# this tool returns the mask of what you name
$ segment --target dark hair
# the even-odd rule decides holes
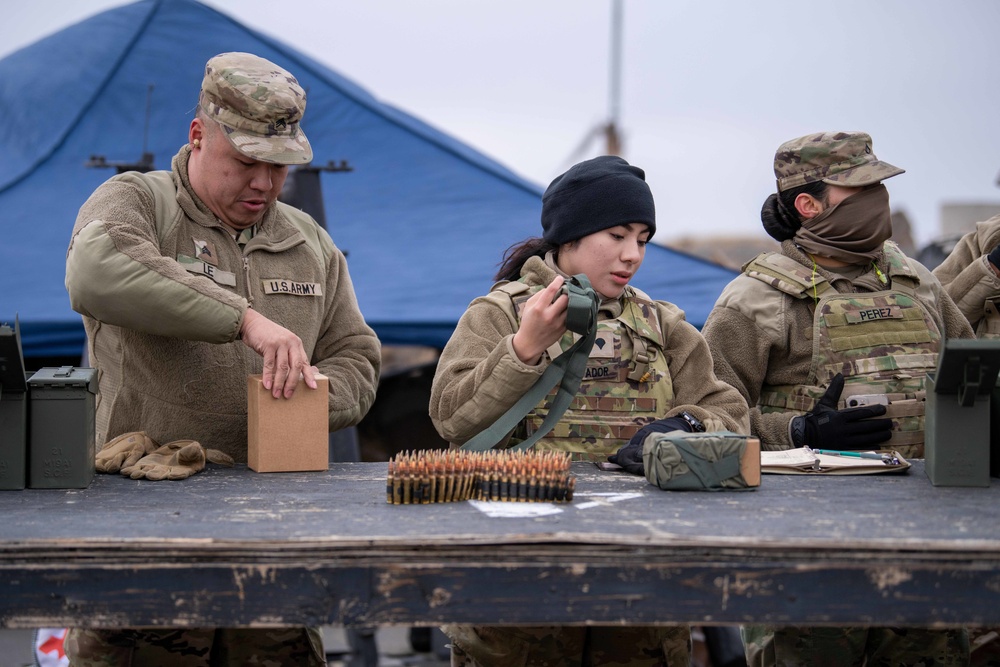
[[[795,207],[795,200],[799,194],[808,194],[826,203],[828,195],[828,185],[820,180],[767,196],[762,208],[760,216],[765,231],[773,238],[780,242],[792,238],[801,225],[802,220]]]
[[[522,266],[532,256],[544,257],[548,252],[556,250],[558,246],[548,242],[542,238],[534,237],[508,247],[503,256],[500,267],[493,280],[502,280],[515,281],[519,279]]]

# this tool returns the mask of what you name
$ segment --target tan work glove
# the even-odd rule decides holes
[[[233,465],[233,459],[219,450],[205,449],[195,440],[178,440],[163,445],[140,459],[133,466],[121,468],[121,474],[136,479],[160,480],[164,479],[175,480],[185,479],[203,469],[207,460],[229,466]]]
[[[159,445],[143,431],[125,433],[107,442],[95,456],[95,467],[98,473],[118,473],[123,467],[131,467],[144,456],[154,451]]]

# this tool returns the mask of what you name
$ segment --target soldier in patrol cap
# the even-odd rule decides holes
[[[559,290],[572,275],[585,274],[600,299],[597,336],[580,389],[554,429],[535,443],[535,449],[570,452],[575,459],[603,461],[645,430],[725,430],[747,433],[747,405],[735,390],[715,378],[706,342],[676,306],[649,296],[630,285],[656,229],[654,202],[643,171],[618,157],[604,156],[580,163],[555,179],[542,196],[542,236],[508,248],[491,292],[472,301],[442,353],[432,387],[430,415],[441,437],[458,446],[484,430],[519,400],[551,364],[574,340],[566,325],[568,297]],[[688,667],[690,654],[688,628],[626,627],[446,627],[453,644],[452,665],[664,665]],[[546,415],[555,390],[524,417],[508,442],[515,445],[536,431]]]
[[[859,132],[821,132],[782,143],[773,158],[778,191],[767,198],[760,214],[766,232],[781,243],[780,252],[764,253],[747,263],[718,299],[703,330],[711,349],[718,377],[736,387],[751,405],[751,430],[768,450],[806,446],[841,450],[890,448],[910,457],[923,457],[924,373],[935,368],[942,338],[971,338],[971,328],[949,296],[925,267],[904,255],[892,241],[888,192],[881,182],[904,171],[875,157],[870,135]],[[744,627],[748,661],[753,665],[820,664],[866,664],[905,664],[961,665],[969,658],[965,631],[896,631],[889,628],[766,628]],[[934,656],[949,656],[943,663]]]
[[[305,93],[293,75],[272,62],[248,53],[222,53],[207,61],[195,118],[189,123],[189,141],[173,158],[171,171],[119,174],[100,186],[80,209],[67,256],[66,284],[73,308],[84,316],[90,359],[99,372],[100,394],[97,415],[97,442],[104,443],[124,433],[143,430],[158,443],[190,438],[245,462],[247,458],[247,376],[259,373],[275,398],[291,397],[300,378],[314,391],[317,371],[329,378],[329,428],[335,430],[357,424],[373,403],[380,362],[380,342],[359,311],[343,255],[312,217],[277,201],[290,165],[310,162],[312,150],[300,124],[306,105]],[[327,664],[316,629],[208,629],[190,630],[71,630],[65,643],[73,665]]]

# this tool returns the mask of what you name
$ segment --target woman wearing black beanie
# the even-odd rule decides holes
[[[432,387],[430,415],[441,436],[455,445],[462,445],[491,425],[526,393],[556,357],[575,343],[566,325],[568,297],[559,290],[570,277],[584,274],[599,298],[597,334],[580,388],[557,424],[534,444],[535,449],[569,452],[575,460],[603,461],[622,449],[639,447],[639,457],[622,462],[628,470],[642,473],[641,438],[647,431],[694,430],[748,432],[748,406],[735,390],[715,378],[706,342],[675,305],[653,299],[629,284],[643,262],[647,243],[656,229],[654,202],[643,171],[618,157],[603,156],[577,164],[552,182],[542,197],[541,236],[508,249],[491,293],[472,301],[442,353]],[[447,626],[453,645],[452,665],[689,665],[688,628],[650,627],[489,627]],[[500,447],[514,446],[537,432],[552,402],[554,391],[529,412]]]
[[[542,196],[541,224],[543,231],[543,237],[529,239],[508,249],[496,280],[518,280],[523,263],[531,256],[544,257],[547,253],[557,251],[559,246],[576,241],[592,233],[620,225],[645,225],[640,235],[643,246],[651,239],[656,230],[654,201],[642,169],[628,164],[624,159],[614,156],[601,156],[578,164],[553,180]]]

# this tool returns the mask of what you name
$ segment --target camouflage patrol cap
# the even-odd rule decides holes
[[[306,105],[306,93],[289,72],[267,60],[249,53],[231,52],[216,55],[207,62],[199,100],[199,104],[206,115],[218,123],[234,148],[247,157],[266,162],[281,164],[302,164],[312,161],[312,150],[300,124]]]
[[[819,181],[829,184],[847,187],[858,187],[873,184],[904,172],[904,170],[877,159],[872,150],[872,140],[868,134],[859,132],[823,132],[808,135],[785,142],[778,149],[774,158],[774,171],[777,181],[778,192]]]

